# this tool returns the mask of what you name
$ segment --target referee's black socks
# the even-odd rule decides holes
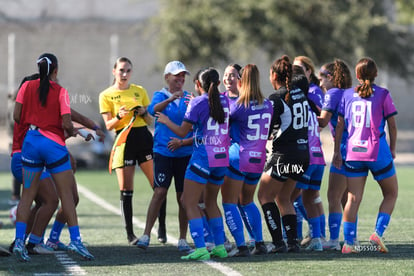
[[[133,195],[133,191],[120,191],[121,208],[122,214],[124,218],[125,225],[128,239],[129,239],[134,236],[132,220],[133,215],[132,200]]]

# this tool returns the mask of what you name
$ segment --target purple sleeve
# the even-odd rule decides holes
[[[308,95],[308,99],[312,101],[314,104],[320,108],[322,108],[324,95],[322,91],[317,85],[312,83],[309,89]]]
[[[332,113],[334,113],[337,111],[338,105],[342,97],[343,91],[340,89],[336,88],[332,88],[326,92],[322,109],[328,111]]]
[[[393,101],[389,92],[387,90],[386,96],[384,102],[384,115],[385,119],[386,119],[398,113],[397,112],[397,111]]]

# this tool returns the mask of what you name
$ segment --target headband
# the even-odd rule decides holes
[[[47,66],[47,76],[49,75],[50,67],[50,66],[52,63],[52,62],[49,58],[45,56],[46,57],[43,57],[37,60],[37,61],[38,66],[43,60],[46,60],[48,68]]]

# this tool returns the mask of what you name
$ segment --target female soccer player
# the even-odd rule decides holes
[[[229,151],[230,157],[230,164],[226,173],[226,180],[222,187],[223,208],[225,213],[226,222],[236,242],[238,249],[238,253],[234,256],[248,256],[250,253],[246,245],[244,237],[243,223],[240,212],[245,213],[247,218],[247,222],[251,228],[255,242],[255,247],[252,254],[267,254],[267,249],[263,242],[262,225],[260,212],[253,200],[256,187],[262,173],[266,157],[266,147],[273,110],[271,102],[263,97],[260,87],[259,71],[256,65],[248,64],[242,70],[243,73],[239,82],[239,97],[234,103],[230,105],[230,131],[232,140],[232,144]],[[239,212],[237,205],[239,200],[240,194],[240,201],[241,211]],[[233,131],[234,127],[238,131]]]
[[[73,251],[90,260],[94,258],[84,246],[81,240],[73,194],[71,190],[75,182],[70,162],[69,154],[65,145],[65,132],[71,137],[74,132],[70,111],[70,104],[67,90],[56,84],[58,68],[57,58],[52,54],[47,53],[40,56],[37,62],[39,70],[39,79],[25,82],[20,89],[17,97],[13,116],[16,123],[29,127],[22,148],[23,178],[23,191],[17,214],[16,231],[16,237],[13,252],[24,261],[31,260],[24,245],[24,240],[30,208],[39,188],[39,178],[45,166],[51,174],[57,189],[69,228],[71,241],[68,248]]]
[[[188,216],[190,232],[194,241],[196,249],[193,253],[181,258],[187,260],[205,260],[210,259],[210,254],[205,245],[203,229],[203,223],[198,205],[200,198],[204,190],[205,210],[208,216],[210,228],[213,233],[215,245],[211,252],[211,257],[227,258],[227,252],[224,246],[224,229],[222,216],[217,204],[217,197],[225,175],[226,168],[229,164],[228,148],[230,143],[229,133],[229,105],[227,97],[220,94],[218,87],[220,83],[219,74],[214,68],[207,68],[200,73],[197,85],[202,95],[191,100],[181,126],[175,125],[164,113],[157,113],[158,122],[166,125],[179,136],[184,137],[192,128],[194,133],[193,147],[194,151],[186,171],[182,201]]]
[[[335,136],[335,130],[337,122],[339,104],[344,90],[352,86],[352,79],[350,71],[344,61],[337,59],[335,61],[326,64],[322,66],[319,72],[319,78],[321,87],[326,91],[325,97],[321,113],[318,118],[319,126],[323,128],[329,123],[333,139]],[[342,202],[346,200],[346,179],[344,166],[339,169],[331,164],[328,183],[328,193],[327,191],[329,210],[328,225],[331,239],[324,244],[324,249],[333,250],[341,250],[339,239],[340,228],[342,219]],[[342,142],[344,142],[346,138],[346,133],[345,131]],[[343,143],[342,150],[346,150]]]
[[[293,62],[293,65],[300,66],[303,70],[306,77],[309,83],[309,89],[307,95],[308,100],[311,104],[312,101],[318,108],[318,110],[322,109],[324,94],[322,90],[319,85],[319,80],[315,72],[315,67],[313,61],[309,57],[305,56],[296,56]],[[302,237],[302,221],[304,217],[309,223],[307,216],[306,211],[303,205],[303,201],[301,195],[295,198],[295,193],[297,196],[297,191],[294,191],[294,197],[295,201],[294,203],[295,209],[297,213],[298,227],[298,238]],[[314,203],[318,206],[318,213],[321,214],[320,223],[321,235],[324,239],[326,235],[325,228],[326,227],[324,211],[322,201],[318,203]],[[307,246],[311,240],[309,233],[303,238],[301,242],[301,246]],[[319,117],[320,111],[316,113]]]
[[[297,180],[306,170],[309,164],[308,133],[308,112],[309,104],[303,91],[299,88],[291,85],[292,79],[292,65],[288,56],[284,55],[273,63],[270,69],[270,74],[269,78],[273,87],[277,91],[268,98],[273,102],[273,118],[271,124],[270,132],[273,138],[273,144],[272,153],[265,166],[265,173],[262,174],[258,194],[258,198],[262,207],[266,222],[271,235],[274,246],[273,252],[299,252],[299,247],[297,237],[297,229],[296,214],[291,200],[291,196]],[[281,226],[281,214],[286,233],[288,247],[283,240]]]
[[[127,135],[123,159],[116,169],[117,177],[120,190],[121,208],[124,219],[128,241],[130,245],[136,245],[138,239],[134,234],[132,221],[133,213],[132,201],[134,186],[135,165],[138,164],[153,188],[153,138],[147,127],[153,121],[147,111],[147,107],[150,103],[147,92],[142,86],[129,83],[132,72],[132,63],[127,57],[121,57],[116,60],[113,70],[114,80],[114,84],[99,94],[99,98],[100,112],[108,130],[115,130],[118,136],[127,127],[135,115],[132,127]]]
[[[323,250],[321,238],[322,232],[321,227],[325,225],[322,220],[324,220],[323,209],[322,203],[319,192],[322,180],[324,170],[325,162],[320,140],[320,136],[319,125],[317,119],[317,115],[321,114],[318,104],[312,101],[309,93],[305,93],[307,97],[310,106],[309,111],[308,137],[309,153],[310,158],[309,167],[296,184],[296,190],[300,190],[302,193],[304,206],[306,210],[305,214],[306,214],[310,230],[309,236],[310,240],[306,245],[306,251],[321,251]],[[304,71],[301,66],[293,65],[293,75],[294,75],[292,83],[297,85],[304,91],[308,91],[309,83]],[[301,225],[298,222],[298,229]]]
[[[333,163],[337,168],[341,167],[344,158],[347,177],[348,199],[344,211],[344,232],[345,242],[341,252],[346,254],[358,251],[358,248],[354,248],[354,242],[356,230],[356,219],[359,206],[362,198],[368,172],[371,171],[375,180],[379,183],[383,194],[383,199],[379,209],[375,230],[369,239],[372,244],[378,246],[378,250],[385,253],[388,249],[382,240],[382,236],[389,223],[396,202],[398,191],[398,184],[394,164],[397,135],[397,129],[395,119],[397,112],[388,89],[377,86],[374,82],[377,75],[377,66],[372,58],[362,58],[356,65],[356,76],[360,83],[357,87],[345,91],[341,102],[336,133]],[[343,129],[347,129],[348,135],[346,139],[346,155],[342,156],[340,147]],[[391,145],[388,145],[384,128],[387,121]]]

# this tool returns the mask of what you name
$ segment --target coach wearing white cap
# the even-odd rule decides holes
[[[184,184],[184,177],[187,166],[192,153],[192,133],[190,133],[183,139],[172,132],[165,124],[161,124],[156,121],[154,135],[154,193],[147,211],[146,225],[143,236],[140,237],[137,246],[143,249],[147,248],[150,242],[150,234],[162,204],[165,200],[173,177],[179,208],[179,228],[180,235],[178,245],[178,250],[184,252],[191,250],[186,240],[188,223],[185,210],[181,204],[180,200]],[[178,125],[181,125],[188,105],[188,99],[192,94],[183,90],[186,75],[190,74],[183,63],[179,61],[171,61],[166,66],[164,72],[164,76],[167,86],[158,91],[154,92],[152,101],[147,110],[153,117],[156,112],[161,112],[168,116],[171,121]]]

